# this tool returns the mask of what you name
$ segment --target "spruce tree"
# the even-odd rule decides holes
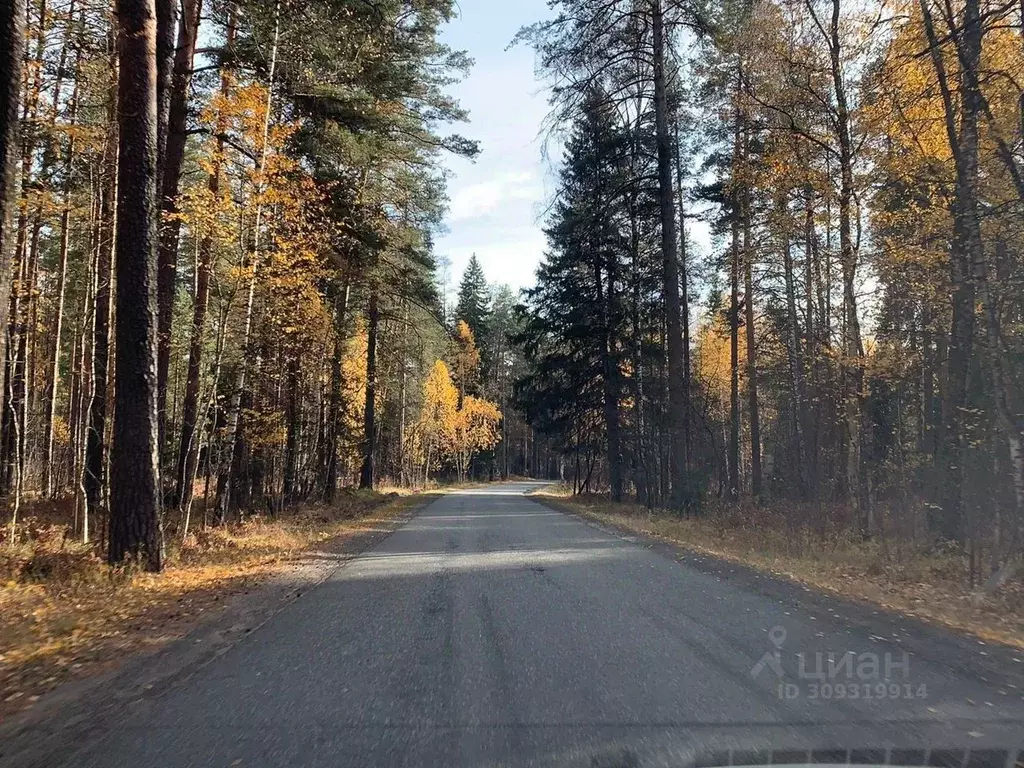
[[[488,322],[491,314],[489,290],[486,277],[475,253],[471,257],[464,273],[459,287],[455,321],[461,320],[467,323],[478,340],[487,338]]]

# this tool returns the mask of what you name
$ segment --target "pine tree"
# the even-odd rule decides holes
[[[116,564],[131,556],[140,556],[148,570],[161,570],[161,554],[157,390],[156,258],[158,237],[157,202],[158,127],[156,123],[157,77],[156,62],[147,53],[155,47],[155,0],[118,0],[120,71],[118,96],[119,140],[116,263],[116,332],[114,425],[110,461],[110,542],[108,560]]]
[[[490,293],[486,277],[475,253],[470,258],[459,286],[455,320],[467,323],[476,338],[482,342],[488,336],[488,324],[491,313],[490,300]]]
[[[596,422],[603,426],[600,434],[590,432],[585,441],[589,448],[603,442],[612,497],[621,501],[624,491],[622,435],[620,408],[622,395],[621,354],[625,311],[619,286],[622,279],[625,241],[614,224],[624,205],[621,156],[625,145],[610,112],[597,93],[573,129],[568,142],[560,178],[559,197],[547,230],[549,251],[537,274],[537,286],[528,292],[527,325],[519,340],[528,351],[533,370],[519,382],[520,400],[542,431],[558,434],[565,443],[578,448],[584,441],[580,434],[582,424]]]

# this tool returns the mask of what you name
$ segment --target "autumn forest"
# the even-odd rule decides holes
[[[742,503],[777,519],[872,540],[898,536],[953,548],[970,561],[970,578],[994,591],[1013,577],[1024,548],[1024,7],[1018,0],[904,0],[852,3],[833,0],[552,0],[550,19],[523,29],[511,44],[532,49],[552,106],[545,132],[554,192],[537,218],[548,244],[532,287],[520,292],[490,282],[476,257],[449,287],[433,242],[446,224],[446,156],[476,157],[471,121],[448,91],[473,65],[468,53],[444,46],[439,33],[458,10],[452,0],[9,0],[0,7],[0,485],[11,543],[31,534],[23,524],[40,504],[60,504],[68,536],[95,547],[111,565],[133,560],[157,572],[171,541],[256,516],[279,516],[308,504],[330,504],[351,488],[413,488],[531,476],[561,481],[572,490],[696,518]]]

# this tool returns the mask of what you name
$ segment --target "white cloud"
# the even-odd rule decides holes
[[[499,211],[503,205],[511,201],[526,201],[534,203],[540,200],[543,194],[543,190],[534,172],[530,171],[504,172],[489,180],[463,187],[455,191],[452,197],[448,219],[451,223],[484,217]]]
[[[445,29],[446,42],[458,49],[467,49],[478,61],[467,79],[450,90],[470,114],[470,123],[453,129],[480,142],[482,152],[475,161],[448,156],[446,164],[453,177],[449,186],[450,206],[446,222],[448,229],[435,243],[437,255],[450,261],[450,279],[456,286],[472,253],[476,253],[490,282],[507,283],[516,288],[531,284],[545,246],[541,223],[548,179],[538,134],[548,110],[546,95],[534,78],[534,52],[527,46],[506,47],[521,27],[550,16],[546,0],[518,0],[508,3],[496,3],[492,0],[460,0],[460,16]]]
[[[542,258],[546,244],[545,236],[537,229],[524,227],[516,231],[501,233],[494,239],[480,241],[473,244],[450,248],[444,253],[451,259],[453,284],[457,285],[463,270],[471,255],[476,254],[489,281],[498,284],[507,284],[516,289],[533,284],[535,270]]]

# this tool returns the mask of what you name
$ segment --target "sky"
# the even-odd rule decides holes
[[[452,175],[449,184],[450,210],[446,223],[448,230],[435,244],[437,256],[450,262],[448,280],[456,286],[471,255],[475,252],[490,283],[505,283],[516,289],[531,285],[545,246],[541,225],[545,201],[550,197],[551,181],[547,163],[543,160],[541,128],[548,113],[546,95],[534,76],[534,54],[531,48],[520,45],[506,51],[520,27],[551,17],[545,0],[459,0],[460,15],[444,30],[443,40],[454,49],[466,50],[476,62],[467,79],[449,90],[470,113],[470,123],[453,127],[455,131],[480,142],[481,153],[475,161],[448,157],[445,162]]]

